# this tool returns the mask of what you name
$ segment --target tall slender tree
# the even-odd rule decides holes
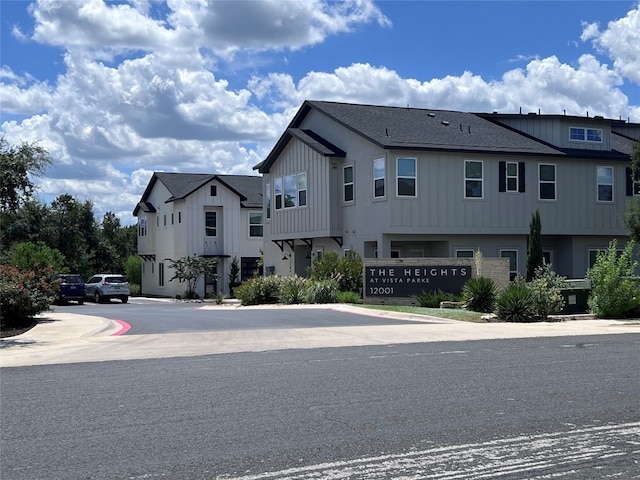
[[[640,196],[627,201],[627,208],[624,217],[625,222],[630,231],[629,233],[630,237],[640,244]],[[640,185],[640,141],[634,141],[632,146],[631,165],[631,179],[634,183],[634,192],[637,185]]]
[[[530,231],[528,241],[528,248],[526,264],[526,280],[531,281],[535,274],[535,270],[544,264],[544,259],[543,255],[541,229],[541,221],[539,212],[537,209],[532,216],[530,224]]]

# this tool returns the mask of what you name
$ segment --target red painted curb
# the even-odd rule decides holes
[[[131,325],[124,321],[120,320],[113,320],[116,322],[120,325],[121,329],[111,335],[112,336],[117,336],[122,335],[129,331],[131,327]]]

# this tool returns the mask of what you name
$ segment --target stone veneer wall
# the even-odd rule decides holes
[[[435,267],[440,266],[471,266],[471,278],[478,277],[475,260],[471,258],[401,258],[373,259],[367,258],[363,259],[363,265],[365,269],[372,266],[418,266],[422,267],[431,266]],[[505,289],[510,283],[509,259],[505,258],[491,258],[483,257],[481,264],[481,276],[491,278],[495,283],[499,289]],[[416,299],[412,297],[367,297],[366,292],[366,288],[363,288],[363,300],[365,304],[374,304],[379,305],[383,304],[396,305],[417,305]]]

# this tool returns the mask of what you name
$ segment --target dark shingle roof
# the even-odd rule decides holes
[[[262,176],[236,175],[200,174],[192,173],[176,173],[154,172],[152,177],[140,201],[133,211],[134,217],[141,210],[146,211],[150,208],[155,208],[147,200],[157,180],[165,185],[171,196],[164,202],[166,203],[185,198],[212,180],[217,180],[239,196],[242,208],[258,208],[262,206]]]
[[[429,150],[460,152],[481,152],[541,155],[564,155],[561,151],[549,145],[506,128],[472,113],[442,110],[366,105],[320,101],[305,101],[281,138],[265,160],[254,168],[266,173],[295,131],[299,131],[305,117],[312,109],[322,113],[337,123],[383,148],[388,149]]]

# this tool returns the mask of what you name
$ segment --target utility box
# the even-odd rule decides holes
[[[569,287],[562,289],[561,292],[565,304],[560,314],[579,314],[588,313],[589,309],[588,304],[588,300],[591,289],[590,281],[587,279],[582,280],[568,280]]]

